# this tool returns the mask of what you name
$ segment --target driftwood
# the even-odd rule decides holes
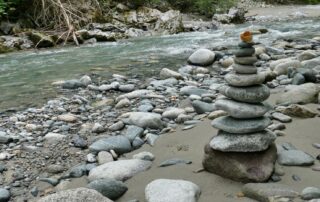
[[[37,26],[47,30],[55,30],[62,33],[57,40],[64,38],[64,45],[71,36],[76,45],[80,45],[76,36],[76,30],[81,27],[81,22],[88,19],[85,12],[78,8],[79,0],[36,0],[32,2],[34,4],[33,20],[36,25]],[[85,1],[89,8],[101,10],[98,0],[87,0]]]

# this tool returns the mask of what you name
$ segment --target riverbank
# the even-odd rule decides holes
[[[145,185],[153,179],[179,177],[196,183],[202,191],[199,201],[211,201],[213,197],[232,201],[238,193],[244,201],[249,200],[239,193],[242,184],[230,181],[205,172],[200,172],[203,147],[216,132],[210,125],[206,117],[213,119],[226,113],[221,111],[217,114],[215,102],[223,97],[219,92],[220,87],[225,84],[224,75],[233,71],[233,51],[238,41],[239,30],[231,29],[228,47],[213,51],[208,49],[192,50],[192,55],[172,68],[160,67],[159,73],[149,78],[142,79],[138,77],[115,74],[108,78],[101,77],[98,73],[52,83],[62,94],[58,98],[52,99],[40,107],[2,114],[0,118],[0,184],[0,193],[8,193],[11,201],[27,200],[34,201],[46,196],[59,198],[64,191],[79,185],[96,189],[115,200],[124,201],[136,198],[143,201]],[[317,140],[319,113],[316,109],[319,105],[320,55],[320,41],[319,37],[307,38],[302,31],[302,37],[288,40],[280,39],[273,42],[265,35],[266,45],[261,34],[256,36],[255,52],[259,61],[255,63],[265,83],[274,93],[270,99],[271,103],[277,103],[267,115],[275,122],[288,122],[288,116],[283,119],[273,116],[274,111],[289,115],[293,123],[269,126],[278,135],[279,155],[282,147],[290,150],[294,145],[298,151],[310,153],[315,167],[284,167],[285,176],[278,171],[271,180],[283,184],[288,184],[289,188],[299,192],[307,186],[316,186],[319,162],[317,160],[318,150],[312,147],[318,147]],[[159,163],[170,158],[180,158],[193,161],[190,165],[174,165],[163,168],[158,168]],[[148,151],[154,154],[142,154],[134,159],[130,158],[139,151]],[[301,161],[295,156],[289,156],[294,163]],[[110,176],[113,180],[100,181],[98,180]],[[281,142],[290,142],[293,146],[286,144],[281,146]],[[299,119],[302,115],[314,118]],[[305,108],[297,104],[311,104]],[[160,56],[161,47],[155,51]],[[216,187],[217,192],[212,192],[211,187]],[[178,36],[167,43],[174,43]],[[142,46],[145,50],[146,42],[142,41]],[[50,195],[59,191],[63,191],[55,195]],[[221,39],[225,46],[225,39]],[[113,46],[111,51],[117,50]],[[146,60],[150,59],[148,54]]]

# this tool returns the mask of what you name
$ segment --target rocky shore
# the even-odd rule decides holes
[[[319,6],[280,6],[268,5],[262,2],[250,1],[240,1],[237,6],[232,8],[225,14],[216,14],[210,19],[204,16],[195,16],[191,14],[184,14],[177,10],[173,10],[161,11],[153,8],[143,7],[134,10],[122,4],[118,4],[108,23],[91,23],[83,27],[75,33],[77,39],[80,44],[94,44],[98,42],[112,42],[130,38],[149,36],[175,34],[183,32],[206,31],[215,30],[228,25],[243,23],[249,21],[284,21],[289,19],[310,18],[320,17],[318,10]],[[66,44],[73,45],[73,39],[70,35],[69,39],[64,33],[47,32],[23,28],[18,24],[4,21],[0,23],[0,54],[14,51],[64,46]]]
[[[193,173],[187,167],[191,164],[201,169],[201,163],[194,164],[187,156],[158,156],[149,151],[158,147],[158,141],[182,130],[200,137],[202,132],[194,132],[204,119],[216,120],[229,113],[218,109],[226,94],[229,98],[238,94],[221,90],[226,83],[225,75],[236,70],[239,59],[227,53],[234,50],[217,51],[199,49],[188,58],[188,65],[182,66],[177,72],[163,67],[158,77],[142,80],[115,74],[109,79],[85,75],[82,78],[52,83],[56,88],[64,92],[64,96],[49,101],[40,108],[31,108],[10,114],[0,114],[0,201],[54,201],[61,200],[70,201],[80,198],[90,198],[94,201],[108,201],[113,200],[126,201],[126,192],[131,192],[132,187],[131,180],[155,170],[158,165],[162,168],[162,172],[177,166]],[[269,129],[279,137],[287,137],[289,142],[277,144],[277,159],[276,168],[265,184],[245,184],[241,193],[241,184],[237,184],[239,197],[248,197],[259,201],[280,200],[287,200],[291,198],[309,200],[319,197],[319,187],[314,184],[304,184],[315,187],[298,190],[301,194],[297,192],[295,187],[281,185],[284,172],[281,166],[305,166],[301,169],[311,170],[310,166],[314,164],[312,176],[317,179],[319,170],[318,155],[320,147],[315,133],[313,145],[315,152],[311,154],[290,143],[290,135],[286,131],[287,124],[298,119],[311,119],[313,123],[318,121],[319,96],[320,62],[320,38],[317,37],[300,41],[276,41],[272,47],[266,47],[262,44],[253,44],[255,55],[260,59],[253,64],[264,78],[264,82],[275,96],[275,100],[266,116],[273,121],[267,123]],[[208,188],[186,179],[181,180],[174,177],[166,179],[157,173],[157,177],[147,178],[148,183],[145,187],[145,193],[140,193],[129,200],[144,198],[148,201],[201,201],[213,201],[207,196],[200,193]],[[189,151],[189,144],[179,144],[180,139],[176,139],[178,146],[173,151]],[[192,152],[202,154],[205,143]],[[300,175],[292,174],[293,181],[301,181]],[[157,149],[166,150],[175,142],[166,142],[167,146]],[[205,133],[206,143],[214,132]],[[301,104],[317,104],[312,108]],[[141,152],[132,155],[139,147]],[[187,140],[197,142],[194,137]],[[142,185],[136,184],[133,190]],[[158,162],[158,157],[164,161]],[[223,197],[221,201],[229,200]],[[225,181],[220,179],[222,185]]]

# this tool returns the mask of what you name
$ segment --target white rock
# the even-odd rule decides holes
[[[196,51],[188,58],[188,62],[191,64],[202,66],[207,66],[213,64],[215,57],[215,53],[213,51],[206,49],[200,49]]]
[[[179,79],[183,79],[182,75],[179,73],[174,71],[167,68],[163,68],[160,73],[160,77],[161,79],[174,78]]]
[[[100,165],[103,164],[114,161],[113,157],[109,152],[105,151],[102,151],[98,153],[98,158],[97,156],[98,162]]]
[[[130,160],[120,160],[107,163],[104,164],[96,167],[91,170],[88,177],[90,181],[97,180],[95,179],[111,178],[122,181],[124,181],[132,177],[137,174],[150,168],[152,164],[152,162],[138,159],[132,159]]]
[[[51,133],[47,133],[44,137],[44,139],[50,143],[61,141],[65,139],[66,137],[67,136],[58,133],[54,133],[50,132]]]
[[[155,157],[152,153],[144,151],[145,152],[141,152],[137,154],[133,155],[134,160],[135,159],[139,159],[143,160],[152,161],[156,158]]]
[[[148,202],[196,202],[200,196],[201,192],[199,186],[191,182],[182,180],[157,179],[148,184],[145,190],[145,194],[146,200]]]

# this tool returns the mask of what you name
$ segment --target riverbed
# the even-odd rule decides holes
[[[57,91],[51,84],[56,81],[61,80],[77,78],[85,74],[94,74],[104,77],[108,77],[115,73],[127,75],[133,77],[150,77],[159,73],[160,70],[165,67],[173,69],[177,69],[185,64],[186,58],[195,50],[201,47],[212,49],[218,49],[222,47],[229,48],[236,45],[238,40],[238,34],[246,29],[255,30],[261,28],[266,28],[269,32],[255,37],[256,41],[269,46],[273,41],[281,39],[302,39],[311,38],[319,34],[320,27],[319,18],[300,18],[295,20],[287,21],[261,22],[250,22],[240,25],[225,25],[221,29],[202,32],[181,33],[181,34],[166,36],[156,36],[132,39],[109,43],[99,43],[92,45],[86,45],[78,47],[69,47],[50,49],[16,52],[8,54],[0,55],[0,112],[12,108],[24,108],[32,106],[39,106],[49,99],[57,96]]]

